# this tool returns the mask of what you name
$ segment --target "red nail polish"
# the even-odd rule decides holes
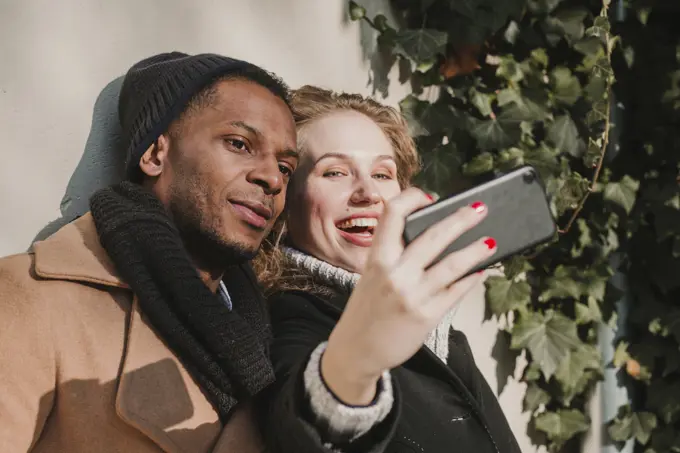
[[[491,238],[489,238],[484,241],[484,242],[490,251],[491,250],[495,248],[497,244],[495,239]]]
[[[431,201],[434,201],[434,197],[431,194],[425,193],[426,197]]]
[[[486,208],[486,205],[482,202],[478,201],[473,203],[472,202],[471,206],[475,211],[479,213],[483,212]]]

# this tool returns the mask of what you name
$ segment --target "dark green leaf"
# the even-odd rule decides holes
[[[547,137],[550,141],[559,151],[568,153],[575,157],[582,156],[585,146],[579,135],[576,125],[569,114],[565,114],[556,118],[554,122],[549,126]]]
[[[465,126],[465,120],[456,114],[448,103],[439,101],[434,103],[423,101],[412,95],[409,95],[401,101],[399,105],[402,113],[408,122],[410,130],[412,136],[416,137],[441,133],[447,133],[456,127]]]
[[[521,81],[524,76],[520,66],[512,57],[503,57],[496,71],[496,75],[501,78],[507,80],[515,82]]]
[[[525,161],[528,165],[532,165],[534,167],[540,172],[548,174],[552,174],[559,170],[559,165],[556,152],[548,147],[545,143],[541,143],[541,147],[525,151],[524,156]]]
[[[578,51],[585,55],[591,55],[601,53],[603,53],[605,50],[601,40],[595,37],[588,36],[574,43],[573,48]]]
[[[583,295],[588,293],[588,287],[584,282],[580,281],[580,269],[573,267],[568,267],[564,265],[558,265],[551,276],[546,279],[546,288],[539,297],[539,300],[544,302],[554,298],[560,299],[565,298],[572,298],[578,300]]]
[[[560,364],[566,357],[570,351],[582,344],[576,333],[576,324],[570,319],[559,313],[550,311],[545,314],[530,312],[523,314],[513,327],[512,332],[512,345],[513,349],[522,348],[527,348],[531,354],[533,359],[538,364],[546,378],[552,376]]]
[[[491,106],[491,96],[487,94],[479,92],[479,91],[473,88],[470,91],[469,95],[471,103],[475,106],[482,116],[486,117],[490,116],[493,112]]]
[[[607,99],[608,97],[607,89],[608,87],[606,79],[602,76],[598,75],[592,75],[589,80],[589,81],[584,90],[587,97],[591,102],[595,102]]]
[[[350,16],[352,20],[359,20],[365,17],[366,13],[366,12],[365,8],[359,5],[355,2],[350,0],[349,5]]]
[[[540,388],[536,383],[532,383],[528,385],[523,401],[523,411],[533,413],[542,406],[548,404],[551,399],[550,395],[544,390]]]
[[[416,179],[417,186],[439,193],[446,193],[450,192],[453,181],[460,178],[460,173],[462,162],[462,156],[458,151],[454,143],[449,143],[437,147],[433,150],[422,155],[423,167]]]
[[[640,183],[626,174],[619,182],[611,182],[607,184],[604,189],[603,195],[605,199],[615,203],[624,208],[627,213],[630,213],[636,200],[636,194],[639,187]]]
[[[489,172],[493,169],[494,165],[494,159],[492,154],[488,152],[482,152],[474,157],[471,161],[464,165],[463,169],[463,173],[467,176],[474,176],[482,174]]]
[[[551,85],[553,90],[553,94],[556,100],[567,105],[572,105],[580,98],[582,91],[580,83],[577,77],[573,75],[569,69],[564,67],[556,67],[551,73]]]
[[[629,407],[627,411],[622,411],[608,428],[608,432],[613,440],[619,442],[624,442],[633,437],[642,445],[646,445],[650,438],[652,432],[657,425],[657,419],[655,414],[648,412],[637,412],[631,413]]]
[[[421,29],[417,30],[407,29],[397,33],[394,39],[396,53],[412,60],[417,64],[429,62],[435,60],[437,54],[443,53],[445,45],[447,41],[447,33],[431,29]]]
[[[537,416],[535,420],[536,429],[545,432],[550,440],[554,441],[559,444],[561,444],[579,433],[586,432],[589,427],[589,422],[583,413],[574,409],[569,410],[559,410],[556,412],[545,412]]]
[[[520,166],[524,165],[523,152],[521,149],[513,147],[509,149],[501,151],[498,156],[496,160],[497,169],[502,172],[508,172]]]
[[[575,310],[576,320],[577,324],[584,324],[594,322],[602,322],[602,314],[598,304],[596,298],[592,297],[588,297],[588,304],[577,303],[575,306]]]
[[[654,380],[647,390],[647,400],[648,408],[654,410],[666,424],[670,423],[677,419],[680,412],[680,382],[667,383],[661,380]]]
[[[543,28],[546,34],[546,37],[553,46],[557,44],[561,38],[565,38],[570,42],[578,40],[584,36],[585,30],[584,19],[590,14],[584,9],[577,8],[573,9],[565,9],[560,11],[554,16],[548,16],[543,23]]]
[[[598,350],[593,345],[583,344],[576,349],[568,353],[565,358],[559,365],[555,373],[555,378],[560,384],[562,390],[569,401],[574,396],[582,378],[586,370],[594,370],[600,372],[601,368],[600,355]]]
[[[478,147],[483,150],[499,149],[509,147],[515,143],[519,135],[519,128],[512,127],[511,125],[503,126],[507,123],[501,123],[495,119],[477,120],[470,131],[472,135],[477,141]]]
[[[564,0],[529,0],[527,5],[530,11],[535,14],[539,15],[543,15],[551,12]]]
[[[507,278],[511,280],[523,273],[532,270],[533,268],[530,262],[523,256],[516,255],[503,262],[504,272]]]
[[[628,343],[622,340],[617,346],[614,355],[613,360],[613,364],[616,368],[620,368],[624,366],[629,359],[631,358],[627,350],[628,348]]]
[[[530,295],[531,289],[529,285],[526,281],[512,281],[500,276],[491,276],[486,279],[485,283],[486,291],[485,295],[487,304],[495,316],[499,317],[512,310],[528,305],[530,301]]]

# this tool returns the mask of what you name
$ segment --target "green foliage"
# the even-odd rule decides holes
[[[525,164],[536,166],[546,186],[561,234],[552,243],[504,263],[504,275],[487,278],[486,304],[492,316],[506,319],[512,348],[525,353],[529,362],[521,379],[528,384],[522,408],[530,412],[537,443],[546,445],[550,451],[578,451],[578,436],[590,427],[584,412],[589,393],[602,375],[604,366],[597,350],[597,325],[615,321],[614,303],[622,293],[610,280],[616,270],[628,276],[635,309],[633,335],[618,346],[613,366],[622,369],[647,398],[639,408],[624,407],[608,429],[613,442],[634,438],[644,452],[679,451],[680,386],[674,383],[680,372],[680,209],[679,171],[680,43],[672,31],[679,18],[676,3],[626,2],[627,19],[611,26],[608,0],[394,0],[397,23],[388,23],[384,15],[368,18],[361,7],[351,2],[351,16],[376,28],[381,51],[400,69],[400,81],[410,84],[412,93],[400,103],[424,159],[424,169],[416,181],[427,189],[445,195]],[[612,120],[612,92],[626,107],[623,117]],[[608,146],[614,133],[620,146]]]

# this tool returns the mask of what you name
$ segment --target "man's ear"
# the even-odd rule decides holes
[[[169,149],[169,139],[167,135],[163,134],[145,151],[140,160],[139,167],[144,174],[150,177],[159,177],[167,165]]]

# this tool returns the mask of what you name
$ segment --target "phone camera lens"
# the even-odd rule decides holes
[[[525,183],[529,184],[533,183],[536,179],[536,175],[534,171],[528,171],[523,175],[523,179]]]

